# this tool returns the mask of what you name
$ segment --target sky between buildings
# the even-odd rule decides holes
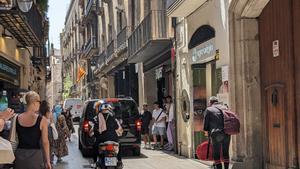
[[[60,37],[59,37],[61,32],[64,27],[65,17],[68,9],[69,3],[70,5],[70,0],[49,0],[49,8],[48,15],[50,23],[49,39],[50,43],[53,43],[55,48],[58,49],[60,49]]]

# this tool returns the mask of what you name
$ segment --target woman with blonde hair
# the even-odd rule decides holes
[[[25,98],[27,106],[27,110],[21,114],[16,117],[16,132],[18,139],[18,145],[15,154],[16,158],[14,166],[14,169],[51,169],[49,150],[48,131],[48,123],[45,117],[43,117],[38,113],[40,106],[41,100],[40,102],[40,97],[35,91],[31,91],[26,94]],[[41,151],[42,147],[45,151]],[[43,164],[45,160],[46,164]],[[43,157],[43,152],[45,153]]]

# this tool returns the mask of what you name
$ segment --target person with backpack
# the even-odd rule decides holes
[[[224,165],[224,168],[227,169],[229,168],[230,157],[229,154],[229,149],[231,137],[230,135],[225,133],[224,130],[224,118],[223,111],[227,110],[227,107],[226,107],[219,103],[218,98],[214,96],[212,96],[209,100],[209,107],[205,110],[204,115],[204,131],[207,131],[209,135],[209,139],[211,139],[213,150],[214,169],[222,169],[221,153],[222,153]]]
[[[166,132],[166,119],[167,115],[166,114],[162,108],[160,108],[160,106],[159,102],[154,102],[154,109],[152,115],[152,119],[153,117],[154,123],[152,128],[152,132],[154,141],[154,145],[152,148],[153,150],[157,148],[157,149],[161,150],[163,149],[164,141],[164,136]],[[161,136],[160,137],[160,144],[157,144],[157,135]]]

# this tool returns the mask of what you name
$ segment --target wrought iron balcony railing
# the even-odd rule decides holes
[[[118,33],[117,38],[117,48],[121,48],[120,47],[127,43],[128,33],[128,28],[130,27],[125,27]]]
[[[168,39],[167,32],[167,21],[166,11],[164,10],[152,10],[137,27],[133,32],[129,38],[128,41],[128,48],[129,56],[133,56],[134,55],[138,52],[151,41],[156,40]]]
[[[113,55],[114,54],[115,46],[115,40],[112,40],[108,46],[107,47],[107,56],[109,57]]]
[[[93,37],[87,41],[87,43],[82,47],[83,49],[82,56],[85,57],[89,57],[93,55],[97,52],[97,39],[95,36]]]

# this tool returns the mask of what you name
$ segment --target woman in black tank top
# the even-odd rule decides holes
[[[18,144],[17,149],[15,153],[16,158],[14,166],[14,169],[51,169],[50,159],[49,152],[48,129],[48,125],[46,119],[39,115],[38,116],[38,112],[40,105],[40,99],[39,95],[35,92],[31,92],[33,91],[27,93],[25,98],[27,103],[27,111],[21,114],[17,117],[16,124],[16,131],[18,138]]]

